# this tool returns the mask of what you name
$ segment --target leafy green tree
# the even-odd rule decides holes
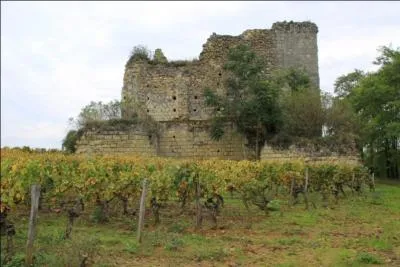
[[[107,103],[104,103],[100,101],[98,102],[91,101],[90,104],[86,105],[81,111],[76,119],[70,117],[70,123],[75,125],[78,129],[82,128],[89,123],[93,122],[110,120],[115,119],[121,119],[121,102],[117,100],[114,100]]]
[[[380,66],[379,70],[373,73],[368,74],[360,80],[350,96],[350,100],[355,110],[362,121],[362,139],[365,151],[364,156],[368,164],[381,176],[400,179],[400,79],[400,48],[394,49],[385,46],[380,49],[381,54],[374,63]]]
[[[239,132],[243,134],[247,139],[250,147],[254,149],[257,157],[259,159],[262,147],[267,139],[273,136],[278,132],[281,121],[281,113],[278,101],[279,93],[279,89],[274,82],[267,80],[262,71],[262,64],[256,56],[254,52],[246,45],[239,45],[229,51],[228,60],[223,68],[228,71],[229,77],[226,81],[227,89],[226,96],[221,96],[217,94],[209,88],[205,90],[204,94],[206,101],[206,105],[214,107],[214,113],[211,130],[211,137],[217,140],[221,138],[224,134],[224,126],[227,123],[233,123]]]
[[[343,98],[349,96],[353,90],[358,84],[362,78],[366,77],[366,73],[360,70],[356,69],[352,72],[348,74],[340,76],[335,82],[334,87],[334,93],[338,96],[336,97]]]
[[[73,128],[67,134],[64,138],[62,142],[62,150],[73,154],[76,150],[76,143],[82,133],[81,129],[85,128],[88,124],[92,123],[101,122],[107,122],[119,121],[121,117],[121,102],[117,100],[114,100],[107,103],[97,102],[91,101],[89,104],[82,108],[77,118],[69,118],[69,127]]]
[[[74,153],[76,150],[76,143],[79,138],[78,135],[78,131],[74,130],[70,130],[65,137],[62,142],[62,150],[63,150],[69,153]]]
[[[287,69],[279,70],[273,73],[272,77],[279,86],[284,89],[288,89],[293,92],[301,91],[304,89],[315,89],[317,88],[313,88],[311,81],[307,73],[306,73],[304,69],[293,68],[289,68]]]
[[[325,116],[324,113],[321,102],[321,96],[319,91],[305,86],[304,88],[291,91],[284,93],[282,99],[282,106],[284,117],[283,131],[289,136],[294,139],[298,137],[310,139],[321,136],[321,131]]]
[[[345,154],[349,153],[351,154],[356,153],[361,149],[360,142],[360,131],[361,123],[359,118],[355,112],[348,98],[334,97],[332,95],[329,105],[324,105],[326,134],[325,140],[332,149]]]
[[[311,144],[312,139],[321,137],[322,126],[324,121],[325,115],[322,104],[320,90],[314,87],[307,73],[302,69],[289,68],[278,71],[272,74],[271,79],[281,91],[279,101],[282,112],[282,125],[279,133],[274,139],[270,141],[271,145],[287,148],[290,144],[297,143],[300,139]]]

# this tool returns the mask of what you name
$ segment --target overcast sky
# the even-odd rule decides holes
[[[125,63],[133,46],[142,44],[151,49],[161,48],[168,59],[190,59],[199,56],[203,45],[212,33],[238,35],[247,29],[270,28],[274,22],[286,20],[315,22],[319,28],[318,36],[320,84],[323,91],[333,92],[334,79],[355,69],[374,70],[372,62],[378,54],[377,47],[384,45],[400,46],[400,2],[123,2],[7,2],[1,1],[1,146],[24,146],[51,148],[61,148],[61,143],[68,130],[68,118],[77,116],[82,107],[93,101],[108,101],[120,98]]]

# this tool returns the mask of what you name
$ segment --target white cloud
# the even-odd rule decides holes
[[[16,133],[13,137],[30,140],[41,139],[48,139],[57,138],[65,134],[65,130],[66,126],[64,123],[56,123],[40,122],[36,122],[31,124],[25,125],[27,124],[18,124],[14,129]],[[5,136],[6,138],[9,136]]]

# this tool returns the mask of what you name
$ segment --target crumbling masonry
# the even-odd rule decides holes
[[[159,62],[137,61],[129,62],[126,66],[122,94],[122,100],[134,101],[135,106],[129,105],[125,106],[122,111],[123,118],[127,118],[134,113],[145,113],[154,119],[159,124],[159,132],[157,136],[153,136],[144,129],[133,126],[129,129],[122,129],[103,130],[94,129],[86,131],[78,143],[77,153],[126,153],[150,156],[154,155],[193,158],[205,158],[214,157],[228,159],[239,159],[248,158],[251,152],[247,149],[244,137],[237,133],[233,127],[227,126],[226,133],[221,141],[212,141],[209,135],[209,128],[210,111],[204,104],[203,92],[206,87],[214,89],[220,94],[224,94],[226,90],[223,82],[227,75],[223,68],[229,49],[239,44],[248,44],[262,60],[264,64],[264,72],[268,75],[274,70],[292,67],[304,69],[309,75],[315,86],[319,89],[318,56],[317,37],[318,29],[315,23],[309,22],[278,22],[273,24],[271,29],[262,29],[246,30],[240,36],[218,35],[213,33],[204,45],[198,60],[179,62]]]

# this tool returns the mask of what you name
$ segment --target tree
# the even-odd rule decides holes
[[[63,150],[69,153],[74,153],[76,150],[76,143],[80,137],[82,133],[82,129],[86,127],[88,124],[100,122],[106,122],[112,120],[118,121],[121,117],[121,104],[118,100],[114,100],[107,103],[97,102],[91,101],[89,104],[82,108],[77,118],[69,118],[69,127],[74,128],[69,131],[65,137],[62,142],[62,150]]]
[[[361,149],[359,137],[361,124],[359,119],[357,115],[354,111],[352,106],[348,98],[343,98],[336,96],[338,97],[331,97],[329,106],[324,106],[325,112],[325,119],[326,135],[325,140],[327,140],[331,148],[341,153],[354,153]]]
[[[343,75],[337,78],[334,85],[334,92],[337,96],[339,98],[343,98],[349,96],[353,90],[358,84],[362,78],[366,77],[366,73],[360,70],[356,69],[352,72],[346,75]]]
[[[221,138],[224,134],[224,125],[229,122],[234,124],[239,132],[243,134],[247,139],[250,147],[254,149],[257,158],[260,158],[261,149],[267,139],[273,136],[278,132],[281,121],[281,114],[278,100],[279,94],[279,90],[275,83],[266,79],[263,75],[261,62],[247,45],[239,45],[229,51],[227,63],[224,65],[224,69],[228,71],[229,77],[226,81],[227,89],[226,96],[221,96],[217,94],[209,88],[205,90],[204,94],[206,101],[206,105],[214,107],[213,117],[211,131],[211,137],[217,140]]]
[[[304,69],[292,68],[291,66],[291,68],[279,70],[275,72],[274,72],[272,76],[275,81],[281,88],[286,88],[290,90],[288,91],[294,92],[301,91],[304,89],[317,89],[312,87],[311,81],[308,75],[305,71]]]
[[[282,99],[282,106],[284,118],[283,132],[292,138],[300,137],[310,139],[321,136],[321,131],[324,120],[324,113],[321,102],[321,96],[319,90],[304,87],[304,88],[291,91],[284,93]]]
[[[270,142],[273,145],[285,148],[294,143],[297,143],[300,139],[309,143],[314,139],[321,137],[322,126],[324,122],[325,114],[322,106],[320,90],[312,85],[311,81],[306,72],[302,69],[289,68],[277,71],[272,74],[271,79],[281,91],[279,100],[282,112],[282,124],[279,134]]]
[[[70,130],[65,137],[62,142],[62,150],[63,150],[69,153],[74,153],[76,150],[76,143],[79,138],[78,135],[78,131],[74,130]]]
[[[395,178],[400,179],[400,77],[400,48],[394,49],[385,46],[380,49],[380,54],[374,63],[380,66],[377,72],[368,74],[359,81],[349,98],[353,107],[362,121],[362,139],[365,150],[364,157],[368,165],[379,174],[384,177]]]
[[[91,101],[89,105],[84,106],[76,119],[71,118],[69,123],[75,123],[78,129],[82,128],[89,123],[93,122],[110,120],[115,119],[121,119],[121,102],[117,100],[114,100],[107,103],[102,103],[101,101],[97,102]]]

